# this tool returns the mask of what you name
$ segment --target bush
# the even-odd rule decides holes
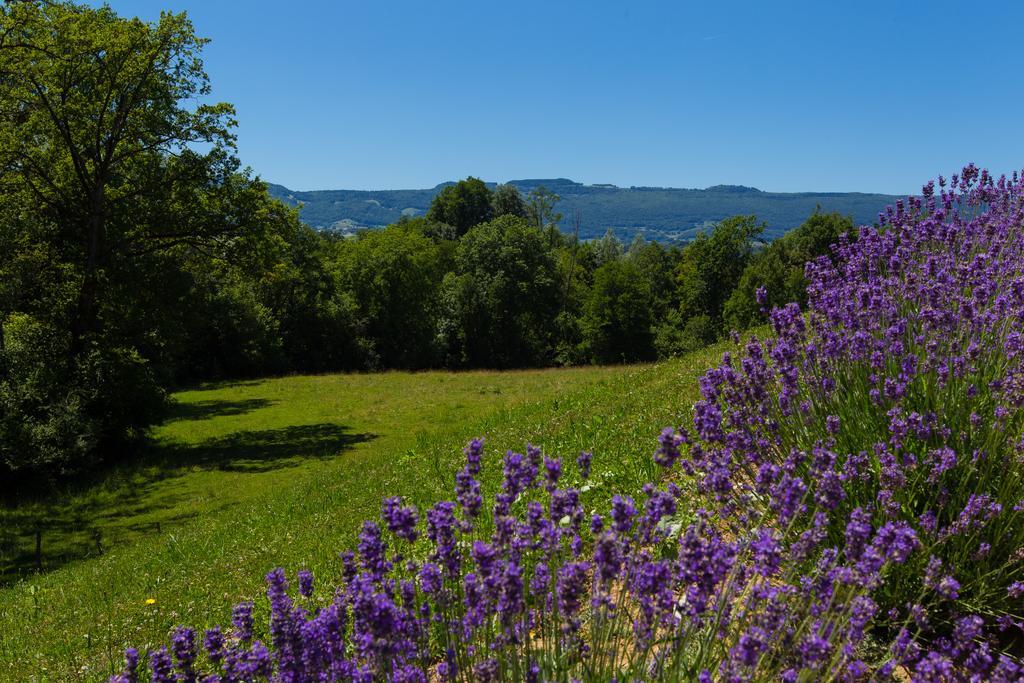
[[[882,230],[862,228],[856,242],[841,241],[834,262],[822,257],[809,266],[809,311],[804,316],[794,303],[771,313],[775,339],[750,342],[742,360],[728,359],[704,378],[695,420],[700,442],[687,466],[699,474],[702,488],[721,502],[731,529],[766,524],[790,534],[817,534],[850,562],[869,562],[862,530],[891,523],[913,530],[918,546],[902,565],[889,571],[875,594],[887,629],[937,638],[960,638],[963,619],[970,618],[980,643],[1024,620],[1024,470],[1022,466],[1024,385],[1024,246],[1022,239],[1023,187],[969,166],[936,198],[933,185],[888,213]],[[959,661],[964,658],[947,642],[937,656]],[[911,664],[931,665],[908,654]]]
[[[50,478],[86,470],[104,458],[111,458],[141,436],[147,427],[155,422],[163,410],[166,395],[157,384],[149,366],[134,349],[95,343],[73,363],[67,360],[68,339],[41,321],[25,314],[16,314],[9,317],[3,329],[4,347],[0,357],[0,467],[10,472]]]

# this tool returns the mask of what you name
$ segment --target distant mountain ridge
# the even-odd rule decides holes
[[[648,239],[666,242],[686,242],[716,222],[733,215],[753,214],[768,225],[766,237],[774,238],[799,225],[819,206],[823,211],[852,216],[857,225],[876,223],[878,213],[898,199],[896,195],[861,193],[827,193],[823,192],[777,193],[739,185],[718,185],[702,189],[639,187],[622,188],[609,184],[583,184],[565,178],[511,180],[507,181],[525,194],[542,185],[562,198],[555,210],[563,214],[562,230],[570,230],[574,209],[580,211],[582,239],[600,238],[609,228],[626,243],[639,233]],[[398,221],[403,215],[412,217],[425,214],[434,196],[451,181],[430,189],[365,191],[353,190],[294,191],[281,185],[269,184],[270,194],[293,206],[302,203],[301,219],[312,227],[349,233],[360,229],[381,227]]]

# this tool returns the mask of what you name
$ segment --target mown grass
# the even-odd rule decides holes
[[[64,549],[51,572],[26,577],[0,591],[0,677],[12,680],[96,680],[112,674],[124,646],[163,643],[174,624],[201,626],[228,622],[232,604],[262,593],[262,576],[273,567],[311,568],[323,583],[338,580],[338,551],[351,545],[362,519],[377,515],[382,496],[402,495],[423,508],[449,495],[464,443],[475,435],[487,437],[484,485],[497,483],[501,453],[531,441],[549,453],[571,460],[583,448],[595,452],[595,484],[585,502],[605,505],[613,490],[633,490],[656,475],[651,458],[659,428],[687,420],[697,393],[697,379],[726,347],[716,347],[674,361],[647,366],[485,373],[396,373],[286,378],[209,387],[176,395],[177,413],[154,434],[154,444],[140,463],[111,472],[45,505],[21,504],[0,510],[4,526],[45,518],[54,523],[43,544]],[[100,528],[101,555],[91,528]]]

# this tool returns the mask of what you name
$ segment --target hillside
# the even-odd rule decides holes
[[[514,180],[509,182],[526,194],[541,184],[562,197],[557,210],[563,214],[562,229],[569,229],[573,211],[580,211],[582,239],[600,238],[610,227],[622,241],[629,241],[638,233],[650,239],[666,242],[686,241],[710,224],[737,214],[753,214],[768,224],[767,236],[773,238],[798,225],[819,206],[825,211],[852,216],[857,224],[871,224],[876,221],[878,212],[896,200],[897,196],[865,193],[774,193],[738,185],[720,185],[702,189],[639,187],[622,188],[606,184],[586,185],[563,178]],[[404,215],[415,216],[425,213],[433,197],[449,183],[443,183],[431,189],[364,191],[345,190],[295,191],[280,185],[269,184],[270,194],[294,206],[302,202],[302,219],[313,227],[349,232],[362,228],[379,227],[395,222]]]
[[[494,490],[502,470],[497,460],[506,448],[522,448],[526,439],[570,461],[582,448],[595,451],[595,501],[608,489],[635,490],[655,472],[649,457],[661,425],[683,422],[687,406],[697,399],[697,377],[732,344],[724,344],[656,365],[573,368],[508,372],[427,372],[305,376],[211,385],[175,394],[175,412],[157,431],[143,460],[119,467],[53,500],[0,506],[0,568],[0,623],[0,680],[107,680],[125,645],[141,639],[157,643],[176,623],[222,623],[240,598],[257,599],[263,591],[261,577],[274,566],[310,566],[326,583],[340,581],[337,553],[354,542],[361,520],[376,517],[383,496],[398,493],[426,507],[450,494],[454,469],[466,441],[478,435],[488,438],[487,491]],[[32,574],[32,529],[43,526],[44,575]],[[95,552],[95,531],[102,531],[102,553]]]

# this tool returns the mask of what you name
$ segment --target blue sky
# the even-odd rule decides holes
[[[565,176],[585,183],[698,187],[722,183],[753,185],[766,190],[915,192],[925,180],[973,161],[998,173],[1024,167],[1024,53],[1020,40],[1024,3],[1012,2],[622,2],[415,2],[300,0],[112,0],[116,11],[154,20],[162,9],[187,10],[199,33],[212,39],[204,55],[216,97],[238,107],[240,157],[264,179],[298,189],[415,189],[473,174],[492,181]]]

